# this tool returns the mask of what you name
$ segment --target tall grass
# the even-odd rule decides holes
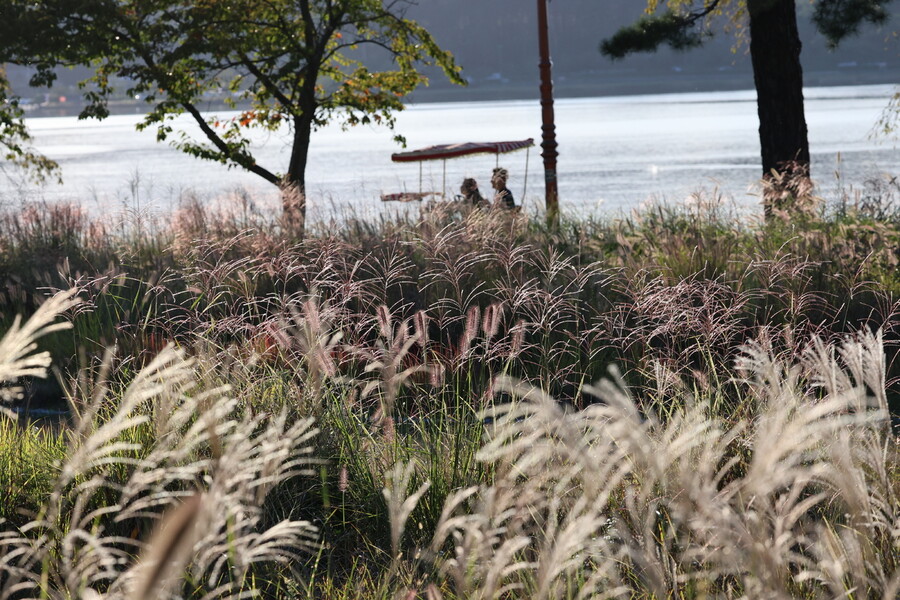
[[[658,362],[708,378],[734,358],[735,348],[764,329],[777,332],[786,328],[803,340],[817,334],[833,340],[864,327],[884,330],[892,375],[900,283],[897,272],[900,231],[891,219],[873,220],[870,209],[821,218],[813,215],[749,225],[716,210],[653,208],[626,220],[565,222],[559,231],[544,231],[539,223],[487,211],[431,210],[416,218],[369,224],[356,222],[315,230],[302,241],[281,236],[276,223],[260,216],[208,213],[193,205],[155,232],[125,234],[80,220],[53,216],[70,209],[45,207],[50,214],[27,219],[42,224],[36,231],[23,226],[24,215],[11,214],[4,222],[8,250],[0,253],[0,269],[7,282],[0,301],[5,314],[30,313],[48,291],[78,287],[86,301],[73,336],[55,336],[58,362],[74,357],[78,346],[90,346],[96,354],[115,341],[122,355],[148,357],[168,340],[183,344],[250,345],[274,354],[282,327],[313,298],[328,325],[342,333],[341,348],[366,347],[383,331],[377,316],[385,311],[392,323],[418,320],[427,325],[427,353],[419,343],[410,346],[411,359],[438,357],[449,374],[465,372],[483,385],[498,368],[559,394],[574,395],[581,384],[602,376],[608,363],[622,364],[627,381],[635,383]],[[36,248],[45,261],[56,264],[36,272],[18,248]],[[338,353],[334,367],[338,371],[363,358],[351,351]],[[483,315],[491,315],[489,337],[480,328]]]
[[[0,597],[352,597],[502,598],[893,597],[897,590],[900,521],[896,442],[890,427],[898,322],[895,221],[848,213],[744,225],[720,213],[659,208],[618,221],[564,222],[557,231],[506,213],[439,206],[413,218],[324,228],[293,240],[262,216],[185,210],[159,230],[124,233],[41,215],[39,229],[13,228],[22,215],[0,222],[12,235],[0,249],[6,335],[0,343],[0,370],[10,402],[24,393],[22,380],[42,376],[55,358],[73,417],[59,435],[9,425],[1,431],[0,466],[19,506],[0,514]],[[43,273],[26,266],[26,250],[40,245],[49,265]],[[24,324],[11,316],[19,311],[33,316]]]
[[[270,417],[237,410],[237,400],[230,396],[228,386],[200,386],[195,361],[168,345],[145,366],[119,395],[110,396],[106,380],[95,381],[92,396],[76,398],[75,423],[68,432],[66,454],[46,502],[33,520],[0,535],[0,598],[39,597],[93,597],[154,598],[175,592],[213,597],[238,597],[251,585],[251,569],[258,563],[284,563],[315,547],[315,528],[306,521],[286,520],[261,528],[263,502],[271,490],[285,480],[308,471],[314,430],[310,419],[288,421],[286,410]],[[49,355],[32,353],[36,337],[55,328],[51,320],[75,305],[70,291],[49,299],[26,324],[9,332],[0,343],[0,373],[6,381],[47,368]],[[140,533],[149,527],[157,531],[147,542]]]
[[[480,449],[479,459],[494,465],[498,476],[491,484],[460,491],[448,503],[431,547],[455,597],[595,598],[600,597],[894,598],[900,589],[900,488],[897,440],[891,434],[885,393],[884,362],[880,337],[864,333],[835,348],[816,340],[794,364],[779,360],[760,344],[744,346],[738,364],[742,389],[753,414],[730,423],[700,398],[685,398],[664,419],[644,406],[615,376],[585,390],[601,402],[574,412],[539,390],[508,379],[499,383],[515,400],[486,411],[492,418],[489,441]]]

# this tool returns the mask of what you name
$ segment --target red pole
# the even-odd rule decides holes
[[[545,203],[548,224],[552,226],[558,225],[559,213],[557,178],[557,145],[555,131],[551,70],[552,64],[550,57],[548,30],[547,0],[538,0],[538,18],[540,61],[539,65],[541,81],[540,85],[542,113],[542,153],[545,175]]]

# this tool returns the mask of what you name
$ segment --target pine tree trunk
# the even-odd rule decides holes
[[[763,175],[764,179],[786,182],[798,178],[808,180],[810,158],[802,88],[803,82],[800,59],[801,47],[797,25],[795,0],[749,0],[751,44],[750,49],[757,95]],[[767,217],[772,212],[771,199],[763,198]],[[773,178],[773,170],[780,175]],[[798,182],[792,181],[793,190]]]

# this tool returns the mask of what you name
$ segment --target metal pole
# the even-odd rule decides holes
[[[540,60],[539,66],[541,82],[540,86],[542,113],[542,143],[545,177],[545,200],[547,221],[550,226],[558,226],[559,216],[557,177],[557,157],[558,157],[554,117],[551,70],[552,64],[550,57],[548,29],[547,0],[537,0]]]
[[[529,146],[526,150],[526,158],[525,173],[523,187],[522,197],[521,204],[524,204],[527,190],[527,185],[529,168],[530,148]]]

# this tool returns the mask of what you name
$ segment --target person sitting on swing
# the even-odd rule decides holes
[[[516,207],[512,192],[507,188],[508,172],[505,168],[493,168],[493,174],[491,180],[491,184],[495,191],[494,202],[494,206],[512,210]]]
[[[488,206],[488,202],[480,193],[476,180],[472,178],[465,178],[462,183],[460,190],[462,197],[462,201],[467,204],[477,207],[484,207]]]

